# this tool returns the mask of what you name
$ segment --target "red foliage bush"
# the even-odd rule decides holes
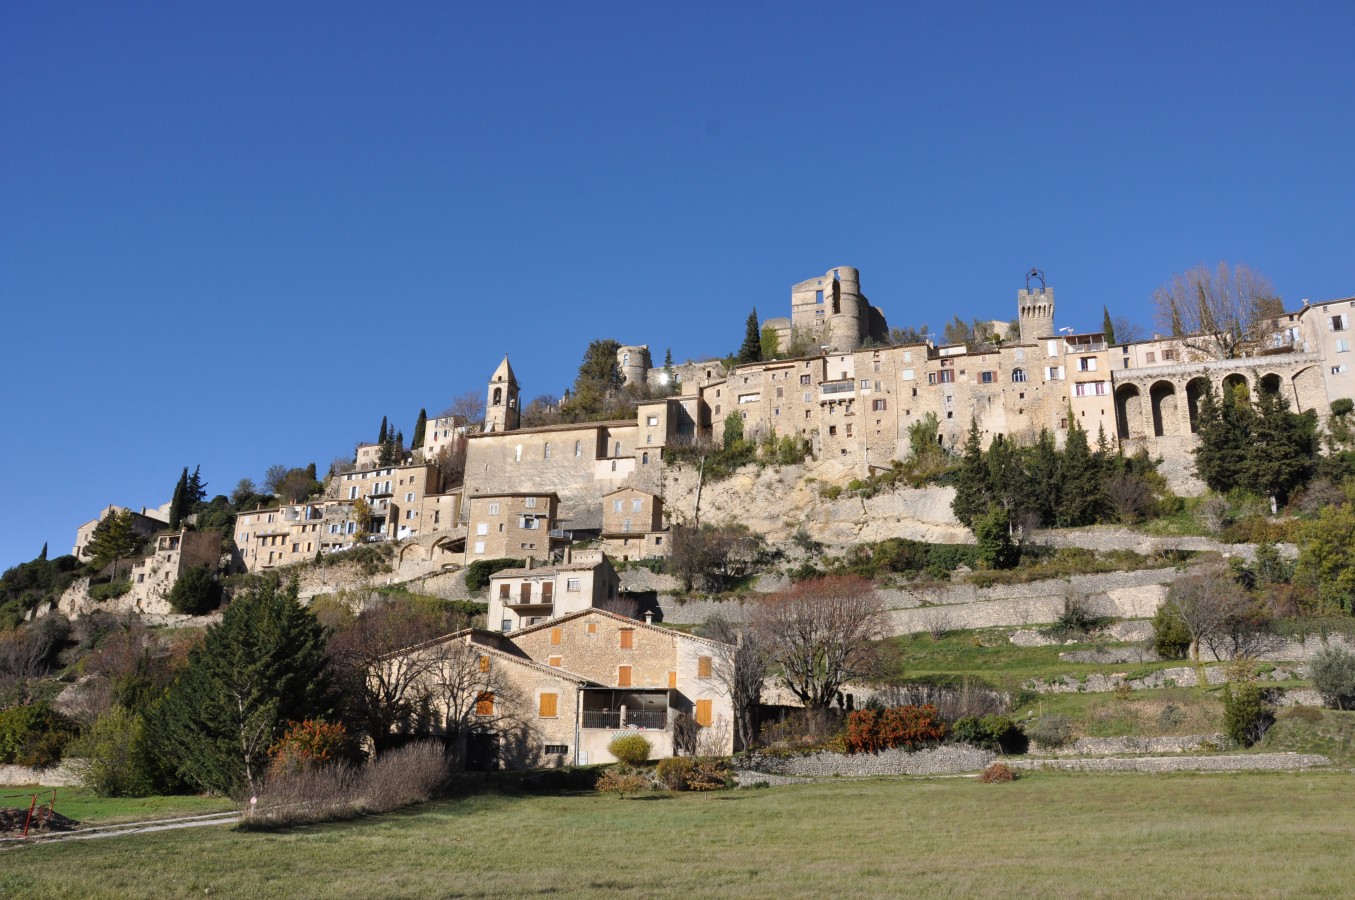
[[[946,723],[939,719],[936,708],[931,705],[918,706],[912,705],[879,710],[869,709],[853,711],[848,716],[845,742],[848,753],[877,753],[883,750],[898,748],[913,749],[937,743],[944,738],[948,730]]]
[[[1002,783],[1014,781],[1018,777],[1014,769],[1002,762],[994,762],[987,767],[980,776],[979,781],[986,784],[991,783]]]
[[[292,773],[320,767],[346,759],[351,754],[351,744],[346,730],[342,724],[325,722],[321,720],[306,720],[300,723],[292,722],[283,736],[270,750],[270,771],[275,774]]]

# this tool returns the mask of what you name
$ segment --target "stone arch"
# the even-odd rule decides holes
[[[1250,386],[1246,377],[1239,373],[1230,373],[1224,377],[1222,381],[1223,389],[1223,401],[1231,401],[1236,395],[1235,390],[1239,386],[1246,391],[1246,398],[1250,401]]]
[[[1299,412],[1315,408],[1311,403],[1305,405],[1303,401],[1304,397],[1325,399],[1326,395],[1321,373],[1317,366],[1310,365],[1302,368],[1295,372],[1290,378],[1293,406],[1294,411]]]
[[[503,392],[501,387],[495,387],[493,394],[493,399],[492,401],[493,405],[500,405],[502,401]]]
[[[1172,382],[1163,380],[1154,383],[1150,389],[1150,399],[1152,410],[1153,425],[1155,437],[1177,433],[1179,418],[1175,386]]]
[[[1262,375],[1258,381],[1257,386],[1259,392],[1273,394],[1279,393],[1283,384],[1283,380],[1280,375],[1272,372]]]
[[[399,556],[399,563],[403,564],[408,561],[413,560],[423,560],[423,548],[416,542],[412,542],[401,548]]]
[[[1208,380],[1202,375],[1191,379],[1187,382],[1185,390],[1190,427],[1190,432],[1195,433],[1198,429],[1198,409],[1200,400],[1208,389]]]
[[[1136,435],[1137,427],[1143,420],[1141,396],[1138,386],[1133,384],[1123,384],[1115,390],[1115,405],[1118,434],[1121,439],[1127,439]]]

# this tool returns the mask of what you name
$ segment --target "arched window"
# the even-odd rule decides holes
[[[621,444],[618,440],[614,445],[614,456],[619,457],[621,454]]]
[[[647,465],[649,461],[649,455],[647,451],[642,454],[642,465]]]
[[[629,353],[624,353],[622,357],[622,366],[629,366],[630,355]]]
[[[500,405],[502,402],[502,388],[495,387],[493,394],[493,405]]]
[[[581,441],[576,440],[574,450],[574,454],[575,458],[581,457],[581,450],[582,446]]]
[[[518,444],[515,448],[515,461],[521,461],[522,455],[522,445]]]
[[[550,459],[551,455],[551,446],[549,442],[544,444],[543,453],[543,459]]]
[[[1023,383],[1027,381],[1025,371],[1021,368],[1017,368],[1012,371],[1012,375],[1011,377],[1013,382]]]

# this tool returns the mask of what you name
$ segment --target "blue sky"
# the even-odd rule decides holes
[[[214,494],[277,463],[321,466],[375,436],[383,414],[409,434],[420,406],[436,414],[459,392],[479,388],[507,350],[529,397],[568,386],[588,340],[605,336],[691,359],[735,350],[751,306],[764,317],[787,314],[790,284],[844,264],[861,269],[863,289],[894,325],[940,323],[952,316],[1010,318],[1027,268],[1042,267],[1057,292],[1059,324],[1096,329],[1103,306],[1146,324],[1152,288],[1198,262],[1243,261],[1268,274],[1288,303],[1355,295],[1355,81],[1349,63],[1355,4],[625,3],[6,3],[0,6],[0,454],[9,483],[0,528],[0,568],[71,545],[75,527],[110,502],[134,506],[166,501],[182,466],[199,464]]]

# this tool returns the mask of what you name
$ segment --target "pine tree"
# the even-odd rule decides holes
[[[1207,382],[1198,407],[1197,422],[1197,434],[1199,442],[1194,451],[1196,472],[1209,488],[1220,493],[1225,493],[1242,484],[1254,416],[1246,397],[1230,396],[1226,389],[1223,398],[1217,398]]]
[[[96,527],[83,551],[84,555],[90,558],[93,567],[97,572],[108,565],[135,555],[145,545],[145,538],[135,530],[131,511],[123,510],[107,515]]]
[[[986,455],[988,471],[988,491],[1004,514],[1010,517],[1021,507],[1029,487],[1023,464],[1023,455],[1016,445],[997,436],[990,445]]]
[[[205,791],[234,797],[256,790],[267,763],[267,750],[281,735],[288,722],[320,717],[330,712],[331,702],[327,680],[324,630],[312,614],[298,603],[295,582],[283,589],[275,579],[251,593],[240,596],[228,605],[220,623],[209,627],[204,642],[190,652],[187,665],[149,716],[148,731],[153,737],[157,756],[188,782]]]
[[[971,419],[969,433],[964,447],[961,464],[955,479],[956,495],[952,502],[952,509],[956,517],[962,524],[972,528],[976,519],[985,513],[991,498],[989,488],[990,476],[981,444],[980,433],[975,419]]]
[[[1291,493],[1310,479],[1314,471],[1318,444],[1315,418],[1290,412],[1288,402],[1282,393],[1263,390],[1260,394],[1240,475],[1241,484],[1263,493],[1271,499],[1273,513],[1287,503]]]
[[[1106,343],[1108,346],[1116,344],[1114,324],[1106,306],[1103,305],[1103,330]]]
[[[1038,513],[1041,526],[1049,527],[1056,523],[1061,492],[1060,475],[1060,458],[1053,435],[1047,428],[1042,428],[1036,442],[1027,452],[1026,472],[1027,476],[1027,488],[1022,508]]]
[[[737,361],[741,364],[762,361],[762,352],[761,333],[755,306],[746,321],[746,334],[742,345],[737,356]]]
[[[426,409],[421,408],[417,419],[412,441],[411,449],[420,449],[424,446],[427,417]]]
[[[185,466],[172,494],[169,513],[169,529],[178,530],[186,513],[187,501],[187,496],[189,488],[188,470]]]

